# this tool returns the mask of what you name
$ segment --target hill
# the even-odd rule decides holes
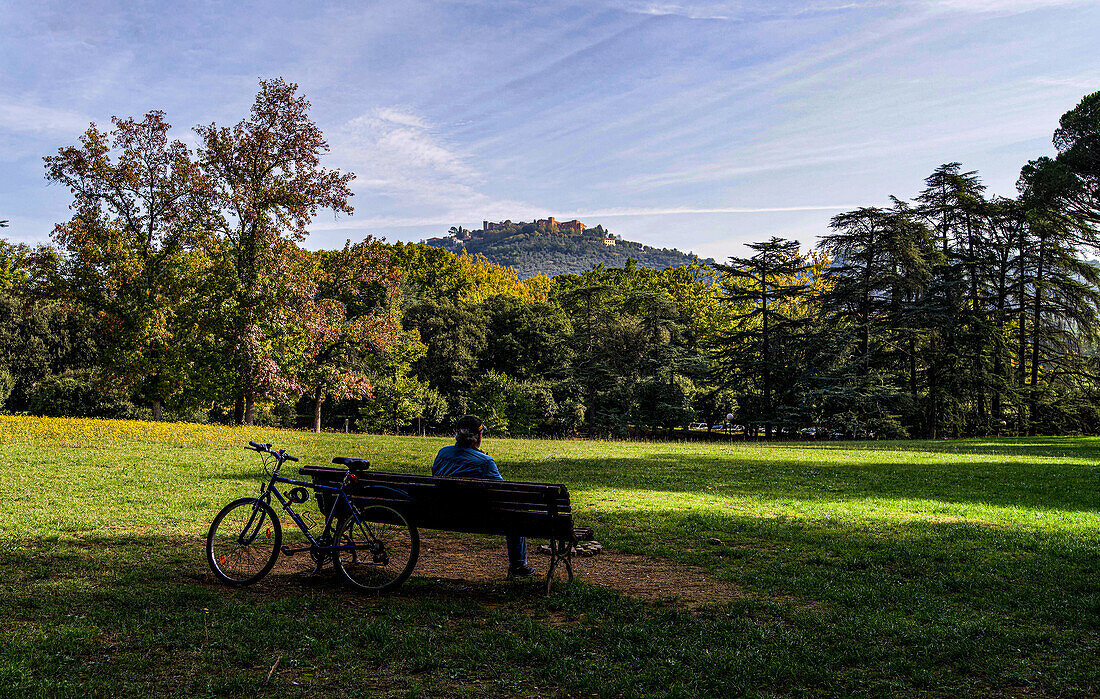
[[[549,276],[583,272],[598,264],[608,267],[621,267],[632,257],[640,267],[662,269],[690,264],[696,256],[675,249],[657,248],[626,240],[609,233],[601,226],[587,228],[580,221],[559,222],[550,218],[533,222],[485,222],[482,229],[470,231],[459,227],[452,227],[447,236],[427,239],[424,243],[456,252],[465,250],[472,254],[479,254],[497,264],[514,268],[522,280],[541,272]]]

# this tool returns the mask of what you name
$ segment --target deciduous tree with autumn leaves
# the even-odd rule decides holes
[[[168,140],[170,127],[161,111],[151,111],[141,120],[115,118],[109,131],[92,124],[75,145],[46,158],[47,178],[71,189],[73,218],[57,226],[52,237],[65,254],[58,285],[65,295],[90,307],[108,338],[103,377],[141,390],[150,400],[157,420],[165,403],[234,401],[238,422],[253,424],[257,398],[288,398],[306,389],[316,400],[315,428],[319,428],[319,409],[324,397],[359,397],[369,393],[370,383],[358,368],[361,353],[381,350],[392,340],[397,324],[392,312],[397,277],[384,247],[370,240],[333,252],[309,253],[299,246],[320,209],[349,214],[352,174],[322,167],[320,159],[329,148],[297,86],[278,78],[263,81],[248,116],[233,126],[206,125],[195,128],[200,144],[194,153],[179,140]]]

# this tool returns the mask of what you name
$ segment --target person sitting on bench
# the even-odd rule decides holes
[[[480,450],[484,426],[480,419],[471,415],[465,415],[456,422],[456,444],[440,449],[432,465],[432,475],[439,477],[503,480],[492,457]],[[507,540],[510,577],[525,577],[534,574],[534,569],[527,564],[526,541],[524,537],[508,535]]]

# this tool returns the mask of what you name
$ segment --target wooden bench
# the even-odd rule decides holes
[[[351,470],[358,480],[347,485],[345,491],[356,506],[385,505],[397,510],[416,528],[546,539],[550,542],[551,558],[546,580],[549,593],[554,571],[560,561],[564,565],[572,582],[572,550],[577,543],[594,539],[591,527],[574,527],[568,490],[564,485],[513,481],[449,478],[370,471],[367,460],[336,457],[333,462],[347,465],[348,469],[319,466],[304,466],[299,473],[311,478],[314,484],[338,486]],[[320,507],[325,513],[332,504],[325,499],[333,496],[317,493]]]

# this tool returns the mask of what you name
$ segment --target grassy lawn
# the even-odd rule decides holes
[[[327,463],[333,455],[366,455],[379,470],[423,473],[444,440],[85,420],[0,417],[0,696],[298,695],[761,696],[812,695],[1098,695],[1100,683],[1100,438],[1041,438],[923,442],[731,444],[586,442],[487,439],[486,447],[510,479],[566,483],[581,523],[593,525],[607,549],[692,564],[747,593],[732,601],[696,607],[631,598],[582,580],[543,598],[538,583],[457,583],[414,577],[394,596],[374,598],[355,595],[333,578],[306,588],[231,589],[209,583],[202,546],[209,522],[225,502],[256,491],[261,470],[256,455],[239,448],[249,440],[274,442],[310,463]]]

